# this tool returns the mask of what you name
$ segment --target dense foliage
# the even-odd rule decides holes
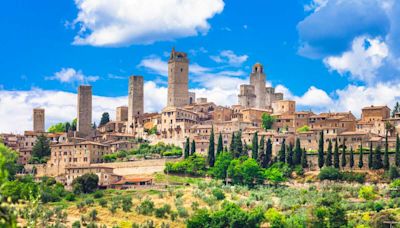
[[[97,190],[98,186],[99,179],[97,175],[92,173],[88,173],[74,179],[72,183],[74,193],[76,194],[85,193],[83,194],[90,193],[91,193]]]
[[[165,173],[178,174],[184,174],[196,176],[204,176],[206,173],[206,161],[204,157],[195,154],[191,156],[190,156],[186,159],[181,161],[175,162],[167,162],[165,168]]]
[[[29,162],[30,163],[36,164],[40,163],[39,164],[47,162],[51,153],[50,145],[50,141],[47,137],[43,135],[39,135],[32,149],[32,156]]]

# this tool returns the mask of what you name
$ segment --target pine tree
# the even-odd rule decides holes
[[[320,169],[324,166],[324,135],[322,130],[320,133],[319,143],[318,154],[318,165]]]
[[[264,161],[265,153],[265,138],[263,135],[260,140],[259,149],[257,160],[260,165],[262,165],[263,159]]]
[[[272,143],[270,138],[268,138],[266,146],[265,159],[263,163],[265,166],[264,168],[268,167],[268,166],[272,161]]]
[[[303,168],[307,168],[308,166],[307,153],[305,147],[302,151],[301,162],[301,164]]]
[[[340,164],[339,157],[339,152],[338,139],[335,140],[334,155],[334,167],[338,169],[339,167],[339,162]]]
[[[32,148],[32,157],[35,157],[41,159],[44,157],[46,157],[50,156],[51,152],[50,144],[50,140],[45,136],[43,134],[38,136],[34,145]]]
[[[196,144],[194,138],[191,145],[191,155],[194,155],[196,151]]]
[[[220,132],[217,145],[217,150],[216,152],[217,158],[218,156],[222,151],[223,153],[223,140],[222,135]]]
[[[187,137],[186,140],[184,154],[184,159],[187,159],[189,157],[190,153],[190,144],[189,137]]]
[[[211,132],[209,141],[208,158],[207,156],[208,161],[208,165],[211,167],[215,166],[214,165],[215,159],[215,150],[214,146],[215,148],[214,135],[214,129],[213,126]]]
[[[388,152],[389,154],[388,147],[388,134],[386,134],[385,139],[385,148],[384,155],[383,168],[386,170],[388,170],[390,166],[389,157]]]
[[[297,165],[301,164],[302,151],[300,141],[299,137],[298,139],[297,137],[295,145],[294,158],[294,164]]]
[[[253,135],[252,146],[252,158],[256,160],[257,160],[258,156],[258,149],[259,151],[258,144],[258,132],[255,132],[254,137]]]
[[[285,139],[283,139],[282,142],[281,148],[279,152],[278,161],[284,163],[285,163],[286,158],[285,154],[286,152],[286,148]]]
[[[327,153],[326,162],[325,161],[326,166],[330,166],[328,167],[332,166],[332,144],[331,140],[329,140],[328,145]]]
[[[236,139],[234,132],[232,132],[231,141],[229,149],[233,156],[234,155],[236,150],[235,141],[235,137]]]
[[[359,158],[358,167],[361,169],[363,166],[363,148],[361,143],[360,148]]]
[[[378,145],[375,150],[375,155],[373,161],[373,168],[376,170],[383,168],[383,165],[381,151],[381,147],[382,146]]]
[[[346,156],[346,148],[345,141],[343,138],[342,152],[341,163],[341,167],[344,168],[345,168],[347,163]]]
[[[293,148],[292,144],[288,144],[290,145],[287,148],[287,156],[286,161],[289,166],[289,167],[293,167],[294,166],[293,161]]]
[[[398,133],[396,136],[396,140],[395,155],[395,163],[397,167],[400,167],[400,138]]]
[[[353,169],[354,165],[354,152],[352,146],[350,149],[350,165],[351,171]]]
[[[373,169],[374,168],[374,164],[373,151],[373,145],[371,141],[370,144],[368,159],[368,167],[369,169]]]

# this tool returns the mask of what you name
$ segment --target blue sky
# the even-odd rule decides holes
[[[358,115],[362,106],[373,104],[386,104],[390,106],[399,98],[400,44],[400,26],[397,19],[400,14],[400,4],[393,0],[250,0],[246,1],[200,0],[179,1],[175,0],[128,0],[108,1],[86,0],[46,0],[38,1],[16,0],[2,2],[3,9],[0,22],[2,28],[0,64],[0,131],[21,131],[31,127],[31,108],[37,106],[45,107],[48,118],[47,125],[72,118],[75,114],[75,96],[77,85],[85,83],[93,84],[95,120],[104,111],[114,112],[115,106],[126,104],[127,78],[131,75],[143,75],[146,81],[145,90],[145,107],[147,111],[159,111],[165,103],[166,79],[165,61],[172,47],[188,53],[191,61],[190,86],[200,96],[204,96],[221,105],[235,104],[239,84],[246,83],[252,65],[257,62],[264,64],[268,82],[284,93],[286,98],[296,100],[299,109],[310,109],[316,111],[351,111]],[[21,124],[11,124],[17,118]]]

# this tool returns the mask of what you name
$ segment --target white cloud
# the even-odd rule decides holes
[[[304,5],[304,10],[307,11],[313,11],[317,12],[318,11],[325,6],[328,2],[328,0],[310,0],[312,1],[308,4]]]
[[[210,26],[207,20],[222,12],[224,7],[224,0],[148,0],[144,1],[140,0],[116,0],[112,1],[102,0],[74,0],[78,10],[78,15],[73,24],[81,26],[78,34],[74,39],[74,44],[82,45],[105,46],[121,46],[135,44],[149,44],[159,41],[172,40],[178,38],[198,35],[200,33],[204,34],[208,32]]]
[[[0,132],[6,132],[23,133],[23,131],[32,129],[32,109],[38,107],[45,108],[46,124],[46,128],[55,123],[70,121],[76,117],[76,102],[77,98],[75,93],[68,92],[36,89],[26,91],[14,91],[0,90],[0,107],[7,107],[0,109]],[[115,118],[115,108],[124,105],[128,104],[127,96],[115,97],[93,96],[93,121],[99,123],[102,112],[109,112],[112,119]],[[146,82],[144,85],[145,107],[145,112],[155,112],[160,110],[166,105],[167,87],[157,87],[154,82]]]
[[[248,55],[237,55],[231,50],[224,50],[220,52],[219,55],[215,56],[210,56],[211,59],[217,63],[227,63],[232,66],[239,66],[248,60]]]
[[[142,67],[145,68],[151,72],[154,73],[158,74],[162,76],[168,76],[168,64],[167,62],[162,60],[160,57],[154,56],[144,58],[139,64],[138,67]]]
[[[63,68],[58,72],[57,72],[52,76],[44,78],[47,80],[55,80],[59,81],[63,83],[88,83],[97,81],[99,78],[99,76],[87,76],[83,74],[81,70],[76,70],[72,68]]]
[[[337,71],[339,74],[343,75],[349,73],[352,78],[355,79],[370,83],[376,80],[377,74],[377,70],[383,65],[384,61],[389,55],[389,51],[388,47],[385,42],[378,38],[368,38],[363,36],[354,39],[351,50],[343,53],[341,56],[333,56],[325,58],[324,62],[329,69]]]

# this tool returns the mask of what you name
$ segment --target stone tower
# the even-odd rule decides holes
[[[33,131],[36,132],[44,132],[45,130],[45,110],[40,108],[37,108],[33,109]]]
[[[255,100],[255,107],[263,109],[266,108],[266,76],[264,72],[263,66],[259,63],[257,63],[253,66],[252,71],[250,75],[250,84],[255,87],[254,88],[254,93],[256,97]]]
[[[175,49],[172,49],[168,63],[168,95],[167,106],[180,107],[187,105],[189,102],[188,80],[189,64],[189,60],[186,53],[182,52],[176,52]]]
[[[256,99],[254,86],[252,85],[240,85],[240,93],[238,96],[239,101],[239,105],[240,105],[246,108],[250,108],[255,107],[255,103]]]
[[[128,119],[128,107],[126,106],[121,106],[116,108],[116,121],[127,121]]]
[[[92,86],[86,85],[82,85],[78,87],[77,110],[77,130],[82,136],[86,136],[91,132],[92,126]]]
[[[128,101],[128,124],[127,129],[128,133],[133,133],[140,116],[144,113],[144,94],[143,89],[144,85],[144,81],[142,76],[131,76],[129,80],[129,85],[128,92],[129,90]]]

